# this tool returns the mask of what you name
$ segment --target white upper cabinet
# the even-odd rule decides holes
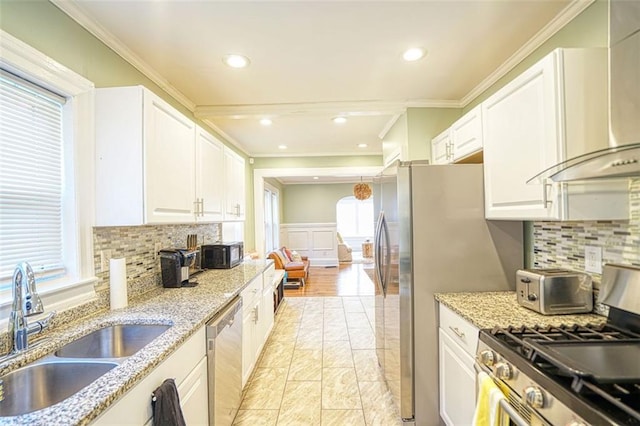
[[[452,147],[452,158],[454,162],[462,159],[483,149],[482,130],[482,116],[481,118],[482,108],[478,105],[455,122],[450,128],[450,135]]]
[[[478,105],[456,121],[449,128],[434,138],[431,142],[431,154],[432,164],[448,164],[456,162],[482,162],[475,158],[468,158],[473,154],[481,152],[483,148],[482,121],[481,115],[482,111],[481,105]]]
[[[95,106],[96,116],[96,226],[114,226],[167,223],[194,222],[195,183],[194,165],[195,149],[195,124],[153,93],[140,86],[109,88],[96,90]]]
[[[223,179],[224,169],[224,145],[212,135],[197,125],[196,134],[196,154],[195,158],[196,176],[196,187],[197,219],[200,221],[219,221],[223,219],[224,215],[224,183]]]
[[[482,103],[482,123],[484,154],[485,194],[485,212],[488,219],[542,220],[546,219],[563,220],[618,219],[628,218],[627,182],[602,182],[597,184],[561,183],[526,183],[536,174],[568,158],[606,146],[608,141],[607,112],[607,49],[556,49]]]
[[[225,209],[224,220],[244,220],[245,216],[245,160],[231,149],[225,147],[224,152],[224,159],[225,199]]]
[[[434,138],[431,142],[431,164],[447,164],[451,162],[453,158],[451,143],[450,133],[450,129],[448,129],[443,132]]]

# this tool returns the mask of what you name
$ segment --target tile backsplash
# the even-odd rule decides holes
[[[626,221],[590,221],[568,222],[534,222],[533,249],[533,267],[538,268],[545,268],[562,267],[580,270],[585,270],[585,246],[593,246],[602,248],[602,263],[619,263],[640,267],[640,179],[632,179],[630,183],[630,219]],[[601,275],[591,273],[595,285],[599,285]]]
[[[160,265],[156,253],[156,243],[162,248],[181,248],[186,247],[186,239],[188,234],[198,234],[198,244],[213,243],[221,240],[221,223],[209,223],[207,224],[179,225],[156,225],[121,227],[95,227],[93,232],[94,240],[94,260],[96,276],[100,279],[95,289],[108,289],[110,276],[108,271],[103,271],[101,267],[101,252],[110,251],[111,258],[126,258],[127,279],[129,294],[134,297],[160,285]]]

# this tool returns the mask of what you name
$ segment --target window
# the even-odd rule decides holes
[[[264,196],[264,209],[265,231],[265,254],[279,247],[279,193],[277,189],[265,183]]]
[[[362,238],[373,237],[374,231],[373,202],[372,198],[365,200],[357,200],[353,195],[339,200],[336,206],[337,231],[345,238],[354,237],[360,237]]]
[[[61,276],[65,273],[62,208],[63,204],[63,149],[62,126],[64,98],[4,71],[0,71],[0,286],[7,287],[10,283],[15,266],[22,261],[28,261],[39,279],[49,279]]]
[[[55,61],[5,32],[0,30],[0,161],[0,318],[8,318],[11,296],[10,282],[16,264],[27,260],[35,270],[37,286],[46,311],[65,309],[95,297],[94,286],[95,281],[93,264],[94,178],[93,84]]]

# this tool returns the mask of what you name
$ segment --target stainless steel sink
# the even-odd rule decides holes
[[[95,331],[64,346],[55,352],[55,356],[65,358],[119,358],[131,356],[172,326],[169,325],[125,324],[109,326]]]
[[[114,362],[74,362],[50,360],[20,368],[1,377],[4,397],[0,402],[0,416],[14,416],[29,413],[55,404],[69,397],[118,365]]]

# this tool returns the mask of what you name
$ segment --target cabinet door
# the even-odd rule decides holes
[[[181,223],[194,221],[195,181],[194,163],[195,149],[195,124],[151,92],[145,91],[144,102],[145,142],[145,209],[146,223]]]
[[[225,184],[225,220],[244,220],[245,214],[245,160],[230,149],[225,148],[224,152]]]
[[[208,412],[208,388],[207,365],[207,359],[205,356],[189,375],[178,387],[180,398],[181,407],[185,421],[187,425],[209,425]]]
[[[439,375],[440,415],[447,425],[468,425],[472,424],[475,407],[475,375],[473,371],[473,358],[464,352],[443,330],[439,328]]]
[[[223,219],[224,175],[224,165],[223,144],[221,143],[209,133],[198,127],[196,133],[196,154],[195,158],[196,170],[196,198],[199,204],[198,208],[199,212],[197,219],[201,221],[218,221]]]
[[[256,349],[257,351],[256,340],[257,333],[256,326],[256,320],[259,315],[260,298],[256,298],[257,302],[250,305],[243,305],[242,349],[242,386],[244,387],[255,366],[256,358]]]
[[[558,119],[559,101],[557,97],[557,54],[555,51],[533,66],[496,93],[482,104],[482,124],[484,149],[485,197],[485,213],[487,219],[543,219],[558,218],[559,209],[556,200],[556,188],[543,184],[527,184],[527,180],[540,171],[558,162],[559,158],[559,144]]]
[[[449,128],[442,133],[434,138],[431,142],[431,160],[432,164],[448,164],[453,160],[451,149],[452,151],[450,133]]]
[[[452,148],[453,146],[453,162],[472,154],[479,151],[483,148],[482,131],[481,105],[478,105],[453,124],[450,129]]]

